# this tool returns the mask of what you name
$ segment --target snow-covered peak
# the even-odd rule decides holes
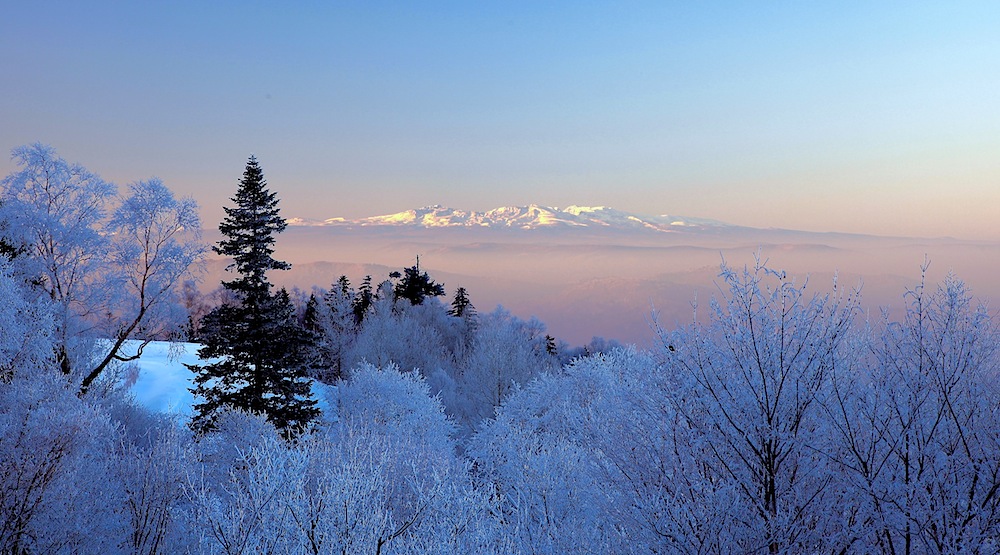
[[[485,212],[481,216],[481,224],[490,227],[516,227],[526,229],[551,226],[576,226],[581,225],[572,215],[562,212],[557,209],[532,204],[524,207],[514,206],[502,207]]]
[[[591,207],[572,205],[562,209],[562,211],[579,216],[585,214],[598,213],[604,211],[613,210],[604,206]]]
[[[294,218],[289,220],[289,225],[331,225],[420,227],[425,228],[460,227],[509,228],[523,229],[566,228],[643,229],[661,232],[668,232],[691,226],[716,226],[724,224],[711,220],[686,218],[666,215],[649,217],[633,214],[605,206],[592,207],[572,205],[562,209],[535,204],[523,206],[505,206],[482,212],[460,210],[439,205],[433,205],[397,213],[351,220],[343,218],[331,218],[321,222]]]

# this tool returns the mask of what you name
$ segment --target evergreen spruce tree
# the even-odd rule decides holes
[[[451,305],[451,309],[447,310],[449,315],[461,318],[463,317],[475,315],[475,308],[472,304],[464,287],[458,287]]]
[[[250,157],[233,201],[236,207],[225,207],[226,217],[218,228],[225,237],[212,250],[234,260],[226,270],[235,271],[238,277],[221,285],[237,300],[219,306],[203,318],[200,332],[202,346],[198,353],[201,360],[214,362],[187,366],[195,373],[193,393],[204,401],[193,406],[196,413],[191,424],[194,430],[204,432],[212,429],[219,412],[227,408],[237,408],[264,415],[279,429],[294,432],[304,427],[319,414],[315,400],[311,399],[311,381],[306,377],[309,364],[308,355],[315,340],[314,334],[303,328],[296,319],[294,307],[286,291],[272,295],[267,275],[268,270],[287,270],[291,265],[273,258],[275,235],[285,229],[287,222],[279,215],[277,194],[269,191],[256,158]]]
[[[366,275],[352,303],[352,309],[354,313],[356,326],[360,326],[365,317],[374,300],[374,295],[371,284],[372,279],[370,275]]]
[[[319,312],[320,308],[320,304],[319,300],[314,293],[310,295],[306,305],[302,319],[302,326],[309,331],[316,333],[320,332],[322,327],[320,320],[321,317]]]
[[[419,257],[418,255],[415,266],[405,268],[401,279],[395,286],[394,294],[396,299],[402,298],[410,301],[412,305],[417,305],[422,304],[425,298],[429,296],[441,296],[445,294],[443,284],[435,283],[426,272],[421,274],[419,266]]]

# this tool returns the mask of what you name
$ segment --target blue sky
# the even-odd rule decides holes
[[[208,226],[219,220],[250,153],[257,155],[287,217],[358,217],[435,204],[480,210],[508,204],[607,205],[634,212],[710,217],[745,225],[867,233],[1000,238],[1000,6],[991,2],[619,2],[395,3],[361,2],[37,2],[10,3],[0,21],[0,149],[36,141],[52,144],[65,157],[120,183],[157,175],[176,191],[196,197]],[[0,175],[14,169],[3,156]]]

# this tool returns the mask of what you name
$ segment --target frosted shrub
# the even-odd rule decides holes
[[[483,480],[494,487],[502,498],[504,530],[521,551],[544,553],[619,553],[656,551],[662,542],[658,535],[658,521],[664,495],[662,488],[669,478],[671,412],[664,400],[669,382],[650,357],[630,349],[617,349],[609,353],[578,360],[566,367],[562,375],[544,375],[515,394],[501,407],[495,420],[484,423],[484,428],[471,439],[469,449]]]
[[[408,311],[396,313],[392,308],[392,302],[381,300],[375,304],[375,310],[366,317],[364,323],[346,357],[347,367],[352,368],[364,362],[369,362],[378,366],[383,366],[393,363],[406,370],[428,370],[440,366],[445,356],[445,352],[438,333],[433,328],[423,325],[416,319],[410,316]]]
[[[286,552],[291,553],[352,553],[503,552],[490,516],[491,500],[473,487],[466,464],[454,455],[453,428],[438,400],[429,396],[425,381],[416,373],[401,373],[393,366],[382,368],[364,364],[350,372],[351,378],[339,384],[330,400],[337,410],[320,429],[289,442],[282,440],[263,418],[234,412],[222,417],[218,431],[204,436],[197,450],[201,462],[191,468],[187,480],[186,524],[197,535],[191,550],[212,553]]]
[[[456,380],[457,384],[455,413],[469,429],[483,420],[494,416],[496,410],[518,386],[522,386],[541,374],[558,370],[559,364],[555,357],[546,352],[544,324],[534,319],[526,321],[514,317],[501,307],[481,319],[468,356],[461,364]]]
[[[111,456],[117,432],[108,419],[76,397],[61,377],[42,371],[29,378],[18,376],[0,387],[0,553],[115,553],[124,546],[127,526],[119,511],[124,503],[123,492],[114,477]]]
[[[430,396],[426,383],[417,372],[401,373],[392,365],[382,369],[366,363],[351,371],[349,380],[341,383],[336,394],[338,421],[307,445],[312,463],[303,506],[309,518],[298,518],[299,522],[322,522],[326,546],[332,544],[335,551],[396,553],[443,552],[489,552],[493,547],[494,535],[488,518],[489,500],[472,487],[466,465],[455,456],[454,426],[446,416],[439,400]],[[339,507],[338,511],[321,511],[321,507]]]
[[[376,431],[393,441],[438,453],[449,454],[453,447],[451,437],[454,432],[454,426],[447,417],[439,400],[431,396],[426,382],[418,372],[401,373],[393,363],[383,368],[365,363],[351,371],[351,378],[339,385],[336,400],[340,424],[337,429],[355,432],[366,430]]]
[[[34,293],[30,289],[24,277],[15,275],[12,264],[0,256],[0,379],[10,379],[15,371],[32,371],[50,366],[53,358],[53,343],[52,306],[45,301],[45,297]]]

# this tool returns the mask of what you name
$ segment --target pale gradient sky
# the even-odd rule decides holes
[[[0,23],[0,150],[39,140],[55,147],[61,155],[121,184],[154,175],[199,201],[208,227],[216,225],[251,152],[257,155],[286,217],[361,217],[437,203],[477,211],[508,204],[605,205],[640,213],[709,217],[743,225],[829,231],[1000,239],[1000,2],[454,2],[50,2],[5,2]],[[2,156],[0,176],[14,170],[8,156]]]

